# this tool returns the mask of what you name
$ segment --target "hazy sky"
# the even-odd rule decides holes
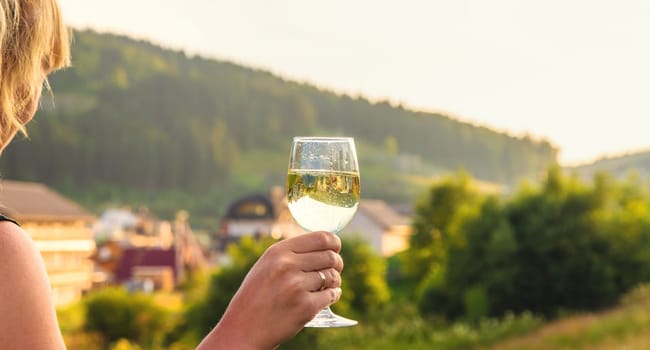
[[[503,0],[481,1],[402,0],[398,1],[338,0],[317,1],[301,0],[111,0],[59,0],[65,16],[71,25],[127,34],[171,47],[269,70],[287,78],[310,82],[323,87],[376,99],[390,99],[415,109],[447,112],[459,119],[520,135],[524,133],[546,138],[561,149],[560,159],[565,163],[583,162],[602,156],[650,148],[650,1],[551,0],[539,1]]]

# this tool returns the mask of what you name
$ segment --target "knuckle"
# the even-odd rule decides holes
[[[332,235],[326,232],[318,232],[317,235],[316,240],[317,238],[317,242],[321,247],[325,247],[329,246],[329,240],[330,240]]]
[[[275,267],[275,271],[276,270],[278,274],[283,275],[291,274],[292,272],[296,270],[296,265],[294,261],[288,257],[284,256],[280,257],[278,257],[274,263]]]
[[[331,269],[329,272],[329,276],[331,283],[331,287],[338,287],[341,285],[341,281],[340,274],[335,269]]]
[[[331,288],[332,289],[328,289],[328,293],[329,299],[330,304],[332,304],[339,300],[338,299],[339,297],[337,292],[335,289]]]
[[[279,243],[275,243],[268,248],[266,250],[264,254],[265,255],[273,258],[274,257],[278,257],[276,256],[281,255],[282,249],[281,242],[277,242]]]
[[[342,245],[341,240],[339,236],[334,234],[329,235],[331,236],[333,240],[334,250],[338,252],[340,252]]]
[[[327,266],[332,267],[333,267],[337,266],[339,258],[338,254],[332,251],[326,251],[326,260]]]
[[[334,268],[338,270],[340,273],[343,270],[344,266],[344,262],[341,256],[337,254],[337,263]]]
[[[303,285],[304,285],[301,279],[296,277],[292,277],[294,278],[288,278],[287,280],[287,284],[285,292],[289,295],[298,295],[303,292]]]
[[[340,275],[340,274],[337,273],[336,286],[337,287],[341,287],[342,285],[342,279]]]

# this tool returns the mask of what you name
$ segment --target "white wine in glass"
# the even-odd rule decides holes
[[[354,140],[348,137],[295,137],[292,144],[287,181],[287,188],[288,206],[292,215],[299,225],[309,232],[322,231],[337,233],[347,225],[357,210],[360,198],[360,188],[359,171]],[[304,326],[309,327],[342,327],[355,325],[359,322],[333,314],[328,306],[318,313],[316,317]]]

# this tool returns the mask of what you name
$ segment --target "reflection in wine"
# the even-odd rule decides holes
[[[305,229],[309,231],[316,231],[323,230],[336,233],[346,226],[356,212],[360,196],[359,175],[355,172],[338,172],[319,170],[290,169],[287,179],[288,204],[289,209],[296,221]]]

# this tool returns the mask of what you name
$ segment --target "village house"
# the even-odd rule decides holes
[[[287,199],[283,188],[273,187],[268,195],[260,194],[249,195],[233,202],[229,207],[227,213],[222,220],[221,228],[218,239],[220,243],[219,250],[223,251],[225,245],[231,242],[235,242],[245,235],[264,236],[270,235],[276,239],[291,237],[305,232],[293,219],[288,208]],[[390,256],[407,248],[411,231],[409,219],[392,208],[385,202],[381,200],[362,199],[357,212],[352,220],[341,233],[341,235],[355,235],[371,245],[377,254],[384,256]]]
[[[276,217],[275,213],[276,209],[268,196],[261,194],[253,194],[239,199],[231,204],[221,222],[221,231],[226,235],[222,236],[227,240],[236,240],[246,235],[265,236],[270,235]]]
[[[95,244],[92,234],[91,225],[95,217],[75,203],[42,184],[37,183],[2,180],[0,184],[0,213],[16,219],[24,230],[30,235],[43,256],[52,290],[53,298],[56,305],[63,305],[80,299],[83,293],[91,288],[93,275],[93,263],[89,258],[95,250]]]
[[[409,218],[399,213],[382,200],[362,199],[359,204],[357,212],[351,221],[341,232],[341,236],[357,236],[371,245],[375,252],[385,257],[393,255],[408,248],[411,229]]]
[[[203,252],[184,214],[180,215],[172,222],[158,219],[145,210],[110,209],[103,213],[95,227],[95,235],[98,242],[97,253],[92,257],[96,264],[97,271],[103,276],[101,285],[123,285],[131,289],[150,291],[158,290],[171,291],[182,281],[186,272],[204,267],[206,263]]]
[[[288,208],[286,196],[282,187],[273,187],[268,194],[257,193],[245,196],[231,203],[221,221],[220,229],[216,238],[217,251],[223,252],[228,244],[236,242],[244,236],[251,236],[258,237],[271,236],[276,239],[291,237],[305,232],[292,218]]]

